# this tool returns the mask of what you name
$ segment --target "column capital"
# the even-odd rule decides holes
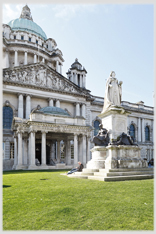
[[[32,97],[34,95],[30,94],[25,94],[24,96],[28,97],[28,96]]]
[[[30,129],[28,132],[28,134],[32,133],[36,133],[38,131],[34,129]]]
[[[74,102],[73,104],[76,105],[80,104],[79,105],[82,103],[78,102]]]
[[[20,95],[24,96],[24,94],[22,93],[17,93],[18,98]]]
[[[42,134],[44,133],[48,133],[48,130],[41,130]]]
[[[16,131],[17,133],[18,134],[25,133],[23,132],[25,131],[20,129]]]
[[[52,98],[47,98],[48,101],[53,100],[54,101],[56,99]]]

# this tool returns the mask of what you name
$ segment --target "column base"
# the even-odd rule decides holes
[[[13,169],[16,170],[20,170],[27,169],[29,167],[25,165],[20,164],[22,165],[17,165],[13,166],[12,170]]]
[[[64,169],[65,167],[65,163],[57,163],[56,166],[57,169]]]
[[[35,165],[30,165],[28,166],[28,170],[33,170],[38,169],[39,166],[37,166],[34,164]]]

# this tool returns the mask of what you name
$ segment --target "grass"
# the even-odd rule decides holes
[[[12,171],[3,173],[3,230],[154,230],[154,224],[153,216],[154,210],[154,204],[153,200],[154,194],[154,179],[144,180],[113,182],[107,182],[70,178],[60,175],[63,171],[54,171]]]

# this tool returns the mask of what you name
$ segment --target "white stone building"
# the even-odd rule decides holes
[[[3,124],[3,169],[31,169],[72,168],[79,160],[85,165],[87,161],[91,158],[90,150],[93,146],[92,139],[98,130],[98,126],[101,120],[98,116],[102,110],[105,98],[92,95],[86,86],[87,71],[76,59],[67,73],[67,77],[62,76],[62,68],[64,60],[62,52],[57,47],[55,40],[47,37],[43,30],[33,21],[29,7],[27,5],[23,7],[20,18],[11,21],[7,24],[3,24]],[[154,112],[153,107],[145,106],[143,102],[133,103],[122,101],[122,106],[127,110],[131,112],[127,119],[128,126],[127,133],[133,136],[141,148],[141,156],[149,160],[154,157],[153,133],[154,117]]]

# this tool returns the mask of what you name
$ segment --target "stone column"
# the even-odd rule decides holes
[[[75,75],[75,84],[78,85],[78,80],[76,72]]]
[[[56,71],[59,72],[59,63],[60,62],[56,61]]]
[[[17,164],[16,169],[21,169],[22,167],[22,132],[18,132],[18,151]]]
[[[18,66],[19,65],[18,62],[18,52],[19,51],[15,50],[14,62],[14,66]]]
[[[144,119],[142,119],[142,142],[145,142],[145,130],[144,123]]]
[[[84,73],[83,78],[83,88],[86,88],[86,75]]]
[[[71,71],[71,82],[73,82],[73,73]]]
[[[18,117],[23,118],[23,94],[18,94]]]
[[[62,74],[62,63],[60,66],[60,74]]]
[[[41,165],[44,166],[46,165],[46,134],[47,132],[46,131],[42,131],[42,140],[41,155]]]
[[[31,112],[31,96],[27,94],[26,97],[26,119],[29,119],[29,116]]]
[[[24,65],[27,65],[27,51],[25,51],[24,61]]]
[[[78,135],[76,134],[74,134],[74,164],[76,167],[78,160]]]
[[[57,99],[56,102],[56,107],[59,107],[60,109],[60,100]]]
[[[44,64],[45,62],[45,58],[43,56],[42,61]]]
[[[60,163],[60,155],[61,157],[60,152],[60,140],[57,140],[57,163]]]
[[[83,87],[83,75],[80,74],[80,87]]]
[[[24,138],[23,141],[23,164],[26,165],[27,165],[27,164],[28,159],[27,161],[28,154],[28,149],[27,144],[28,146],[27,142],[27,138]]]
[[[38,55],[34,54],[34,63],[38,62],[37,61],[37,56]]]
[[[9,68],[9,52],[7,48],[6,51],[6,68]]]
[[[50,163],[53,159],[54,161],[54,144],[52,140],[50,147]]]
[[[36,168],[35,159],[36,152],[35,151],[35,131],[31,131],[29,134],[29,165],[28,169],[32,169]]]
[[[76,116],[80,116],[80,104],[78,103],[76,103]]]
[[[83,163],[85,166],[87,161],[86,152],[86,135],[83,135],[82,140],[82,152],[83,152],[82,154],[83,158],[82,157]]]
[[[54,103],[52,98],[49,98],[49,106],[54,106]]]
[[[90,149],[90,136],[87,136],[87,162],[91,160],[90,154],[91,156]]]
[[[82,104],[82,115],[85,119],[86,118],[86,114],[85,111],[86,113],[85,109],[86,105],[84,104]]]
[[[18,149],[17,142],[17,136],[14,136],[14,164],[13,169],[15,169],[17,164],[17,155],[18,157],[17,152],[18,154],[17,149]]]
[[[141,142],[141,120],[142,119],[138,118],[138,142]]]
[[[67,165],[71,165],[71,147],[70,140],[67,140],[66,149],[66,163]]]

